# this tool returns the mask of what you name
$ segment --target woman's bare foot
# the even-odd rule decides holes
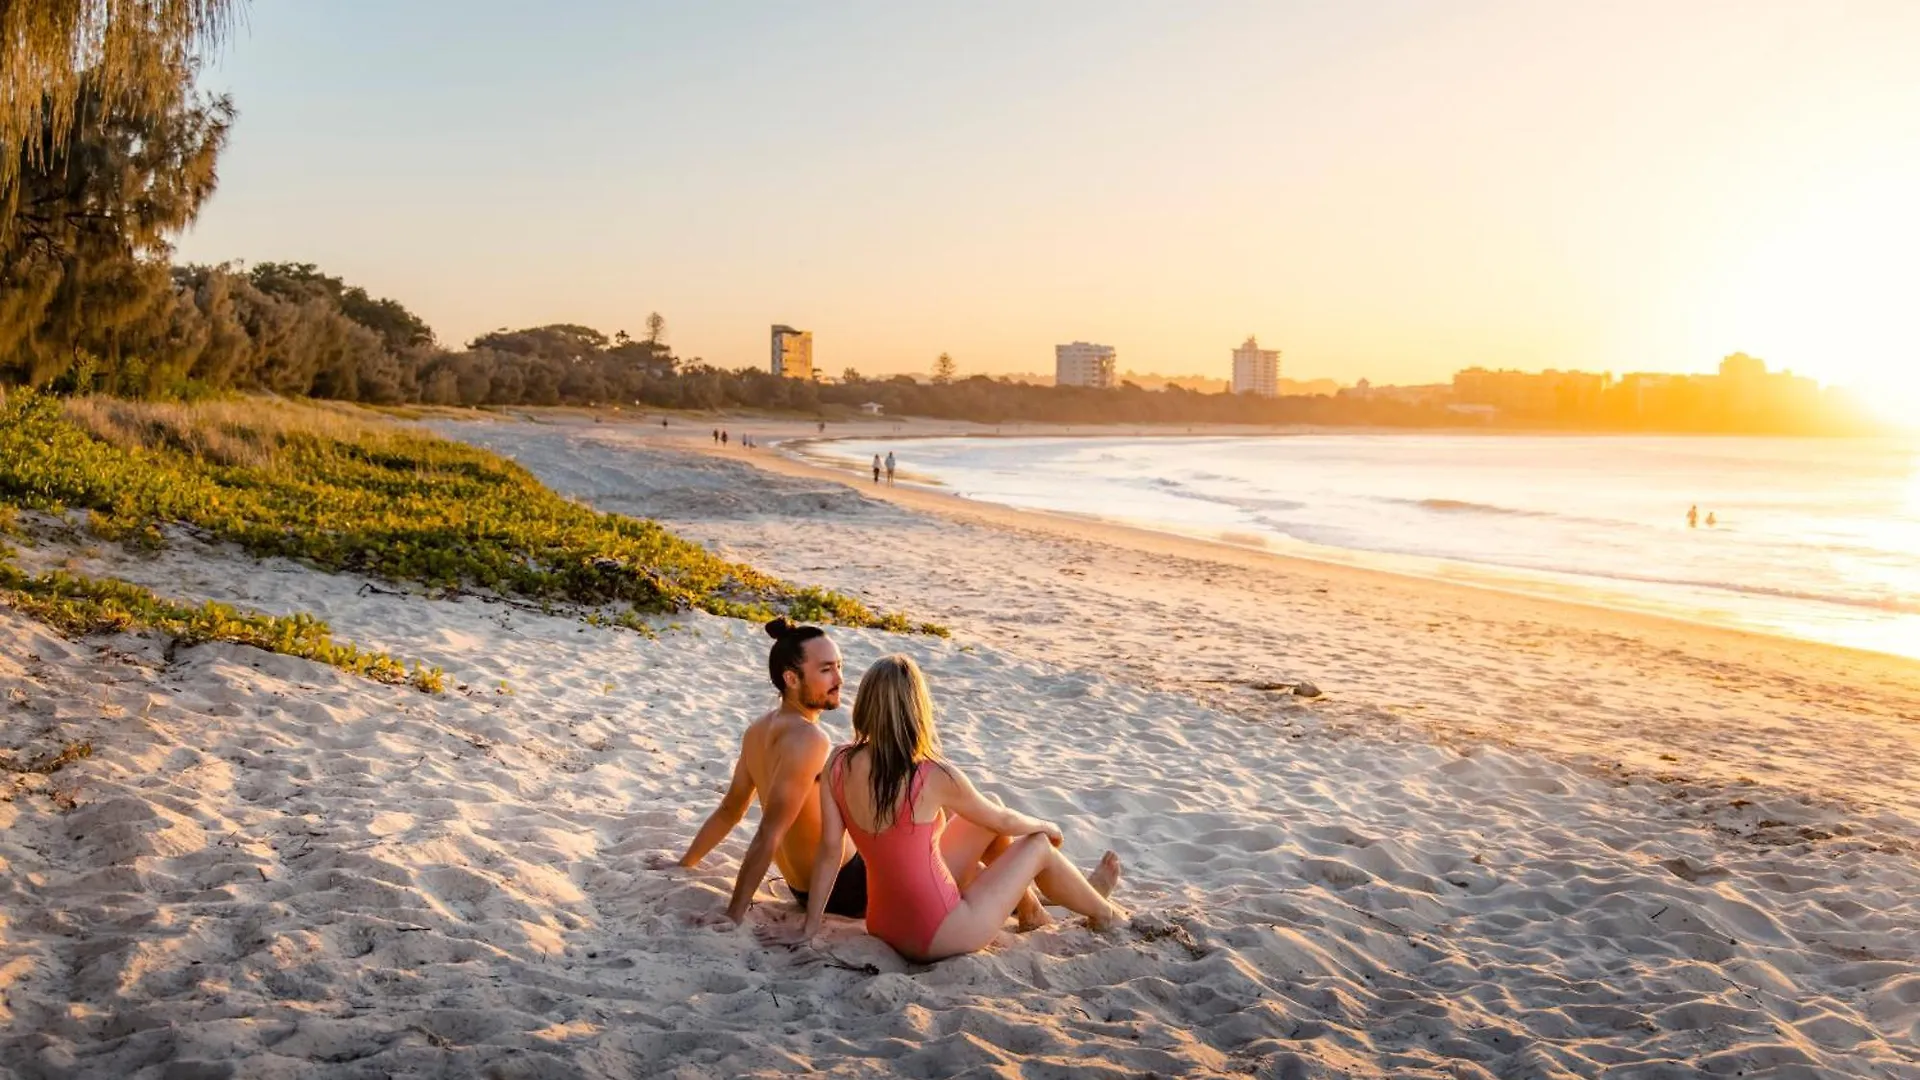
[[[1097,917],[1087,917],[1087,927],[1097,932],[1104,932],[1126,923],[1130,918],[1130,914],[1118,905],[1108,901],[1106,905],[1107,911],[1104,915]]]
[[[1095,870],[1087,876],[1088,883],[1104,898],[1109,897],[1119,882],[1122,872],[1122,865],[1115,851],[1107,850]],[[1124,910],[1109,900],[1106,905],[1107,911],[1102,917],[1088,917],[1088,926],[1095,931],[1105,931],[1126,920],[1128,916]]]
[[[1054,920],[1040,901],[1033,890],[1031,888],[1014,911],[1017,932],[1022,933],[1030,932],[1051,924]]]

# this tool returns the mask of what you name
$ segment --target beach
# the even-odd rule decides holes
[[[233,644],[166,647],[141,633],[72,641],[4,610],[8,745],[24,758],[62,737],[89,739],[94,756],[56,774],[18,776],[0,811],[0,1063],[19,1076],[842,1076],[1913,1077],[1920,1063],[1920,662],[1265,553],[880,484],[778,452],[774,444],[818,435],[811,424],[738,418],[762,448],[715,447],[704,420],[676,417],[668,428],[557,410],[528,421],[433,421],[433,430],[512,457],[556,491],[605,510],[649,518],[732,559],[947,626],[952,638],[835,628],[851,685],[876,656],[913,654],[931,678],[948,754],[996,796],[1064,826],[1067,852],[1086,866],[1108,846],[1123,857],[1129,926],[1099,935],[1066,920],[969,957],[911,966],[851,922],[832,920],[819,952],[763,947],[753,927],[798,917],[772,878],[743,929],[716,932],[690,920],[721,908],[751,828],[740,829],[697,871],[650,870],[648,856],[678,853],[723,791],[741,727],[772,704],[759,627],[698,612],[650,620],[651,636],[472,594],[447,599],[176,537],[158,555],[107,545],[21,552],[20,562],[117,576],[183,598],[319,615],[352,640],[445,668],[449,692],[434,696]],[[881,438],[982,428],[879,420],[854,427]],[[837,742],[848,735],[844,709],[822,718]]]

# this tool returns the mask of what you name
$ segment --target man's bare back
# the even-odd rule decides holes
[[[780,709],[766,714],[752,722],[743,734],[736,775],[744,774],[751,790],[750,799],[758,799],[765,807],[768,797],[762,794],[784,787],[805,789],[800,808],[774,851],[774,863],[791,888],[806,892],[811,886],[812,861],[821,833],[821,817],[816,780],[832,743],[817,723]]]
[[[743,920],[768,869],[776,864],[792,890],[807,892],[822,826],[817,781],[832,742],[818,726],[820,712],[840,707],[841,662],[838,648],[817,627],[796,627],[777,619],[767,629],[777,642],[769,658],[769,677],[782,692],[782,705],[751,722],[744,732],[729,787],[720,804],[695,835],[679,865],[694,868],[738,825],[756,798],[761,804],[761,820],[742,859],[725,917],[736,924]]]

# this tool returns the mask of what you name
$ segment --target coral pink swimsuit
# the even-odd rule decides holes
[[[925,783],[925,770],[935,763],[925,760],[917,766],[904,804],[897,812],[893,824],[876,834],[859,829],[848,812],[843,791],[845,753],[835,757],[830,788],[842,819],[866,865],[868,880],[868,903],[865,920],[869,931],[902,953],[916,957],[924,956],[945,918],[960,902],[959,890],[941,854],[939,842],[947,821],[944,811],[931,822],[917,825],[913,820],[913,805]]]

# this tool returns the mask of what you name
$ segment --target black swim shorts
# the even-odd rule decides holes
[[[863,919],[867,906],[867,877],[866,866],[861,855],[855,854],[839,871],[825,909],[827,913],[848,918]],[[809,892],[793,888],[788,887],[803,910],[808,902]]]

